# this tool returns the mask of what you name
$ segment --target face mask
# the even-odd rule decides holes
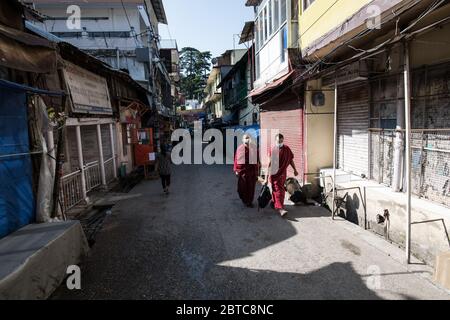
[[[284,143],[281,143],[277,144],[278,148],[282,148],[284,145]]]
[[[248,139],[244,139],[243,142],[244,144],[248,145],[250,142],[250,140]]]

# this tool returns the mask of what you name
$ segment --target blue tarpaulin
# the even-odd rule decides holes
[[[34,196],[32,188],[32,168],[30,154],[27,114],[26,91],[22,88],[8,86],[7,90],[5,85],[0,82],[0,238],[5,236],[34,221],[35,215],[35,206]]]

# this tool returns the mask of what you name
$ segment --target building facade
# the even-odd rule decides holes
[[[218,87],[222,89],[222,103],[224,106],[225,110],[229,111],[232,116],[231,119],[232,123],[228,123],[228,125],[250,126],[259,124],[259,109],[251,103],[251,101],[248,96],[252,89],[254,76],[252,63],[253,59],[253,50],[249,49],[243,57],[239,60],[222,80]]]
[[[205,95],[204,102],[204,107],[208,114],[208,121],[210,124],[214,123],[222,125],[222,124],[231,121],[235,120],[231,118],[234,116],[230,111],[225,108],[222,94],[223,90],[219,85],[237,62],[245,55],[246,51],[245,49],[239,49],[237,50],[229,50],[227,51],[219,57],[213,60],[213,67],[208,77],[206,87],[204,91]]]
[[[254,24],[254,35],[253,39],[255,48],[255,74],[253,89],[249,95],[253,104],[258,106],[260,113],[260,129],[269,135],[263,143],[267,153],[274,143],[274,138],[277,133],[282,133],[285,137],[285,143],[290,146],[294,154],[294,159],[299,175],[299,179],[303,183],[305,170],[303,126],[303,108],[302,93],[300,89],[292,89],[292,82],[301,68],[298,57],[298,1],[282,0],[265,0],[261,1],[249,0],[245,5],[253,7],[255,15]],[[262,157],[263,167],[267,167],[269,157]],[[289,168],[288,175],[293,176],[293,170]]]
[[[327,1],[316,0],[303,3],[299,13],[300,39],[302,58],[307,68],[299,82],[305,83],[306,131],[308,171],[317,174],[322,171],[322,180],[310,175],[310,182],[320,181],[327,191],[331,191],[333,180],[336,184],[337,198],[342,198],[344,205],[337,207],[336,213],[365,228],[380,234],[392,241],[406,247],[408,254],[412,254],[433,265],[437,256],[448,250],[447,226],[450,218],[448,214],[450,205],[448,166],[450,123],[448,94],[449,56],[450,46],[445,43],[450,31],[448,21],[450,7],[443,2],[423,1],[354,1],[332,5]],[[333,168],[333,159],[337,169],[335,177],[326,167]],[[380,223],[379,216],[387,217],[388,222]],[[410,191],[413,195],[410,201],[407,196]],[[326,160],[318,163],[317,158]],[[321,146],[317,141],[325,141]],[[330,202],[330,207],[337,205]]]

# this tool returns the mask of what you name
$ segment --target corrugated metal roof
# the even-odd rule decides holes
[[[25,21],[25,23],[26,29],[27,29],[48,40],[53,42],[58,43],[62,42],[64,41],[60,38],[48,32],[41,29],[30,22],[29,21]]]

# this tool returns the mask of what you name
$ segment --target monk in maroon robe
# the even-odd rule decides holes
[[[272,186],[272,200],[274,207],[280,214],[283,218],[288,212],[284,209],[285,189],[284,185],[287,178],[287,170],[290,165],[294,170],[294,175],[298,177],[298,172],[295,166],[293,153],[287,145],[284,145],[284,137],[281,133],[276,136],[276,146],[270,151],[270,161],[266,177],[266,184],[269,180],[270,175],[270,182]]]
[[[243,135],[243,143],[238,148],[235,155],[234,164],[234,171],[238,178],[238,194],[243,203],[248,207],[253,207],[253,203],[256,185],[258,178],[259,164],[258,160],[257,147],[251,143],[251,139],[249,135]]]

